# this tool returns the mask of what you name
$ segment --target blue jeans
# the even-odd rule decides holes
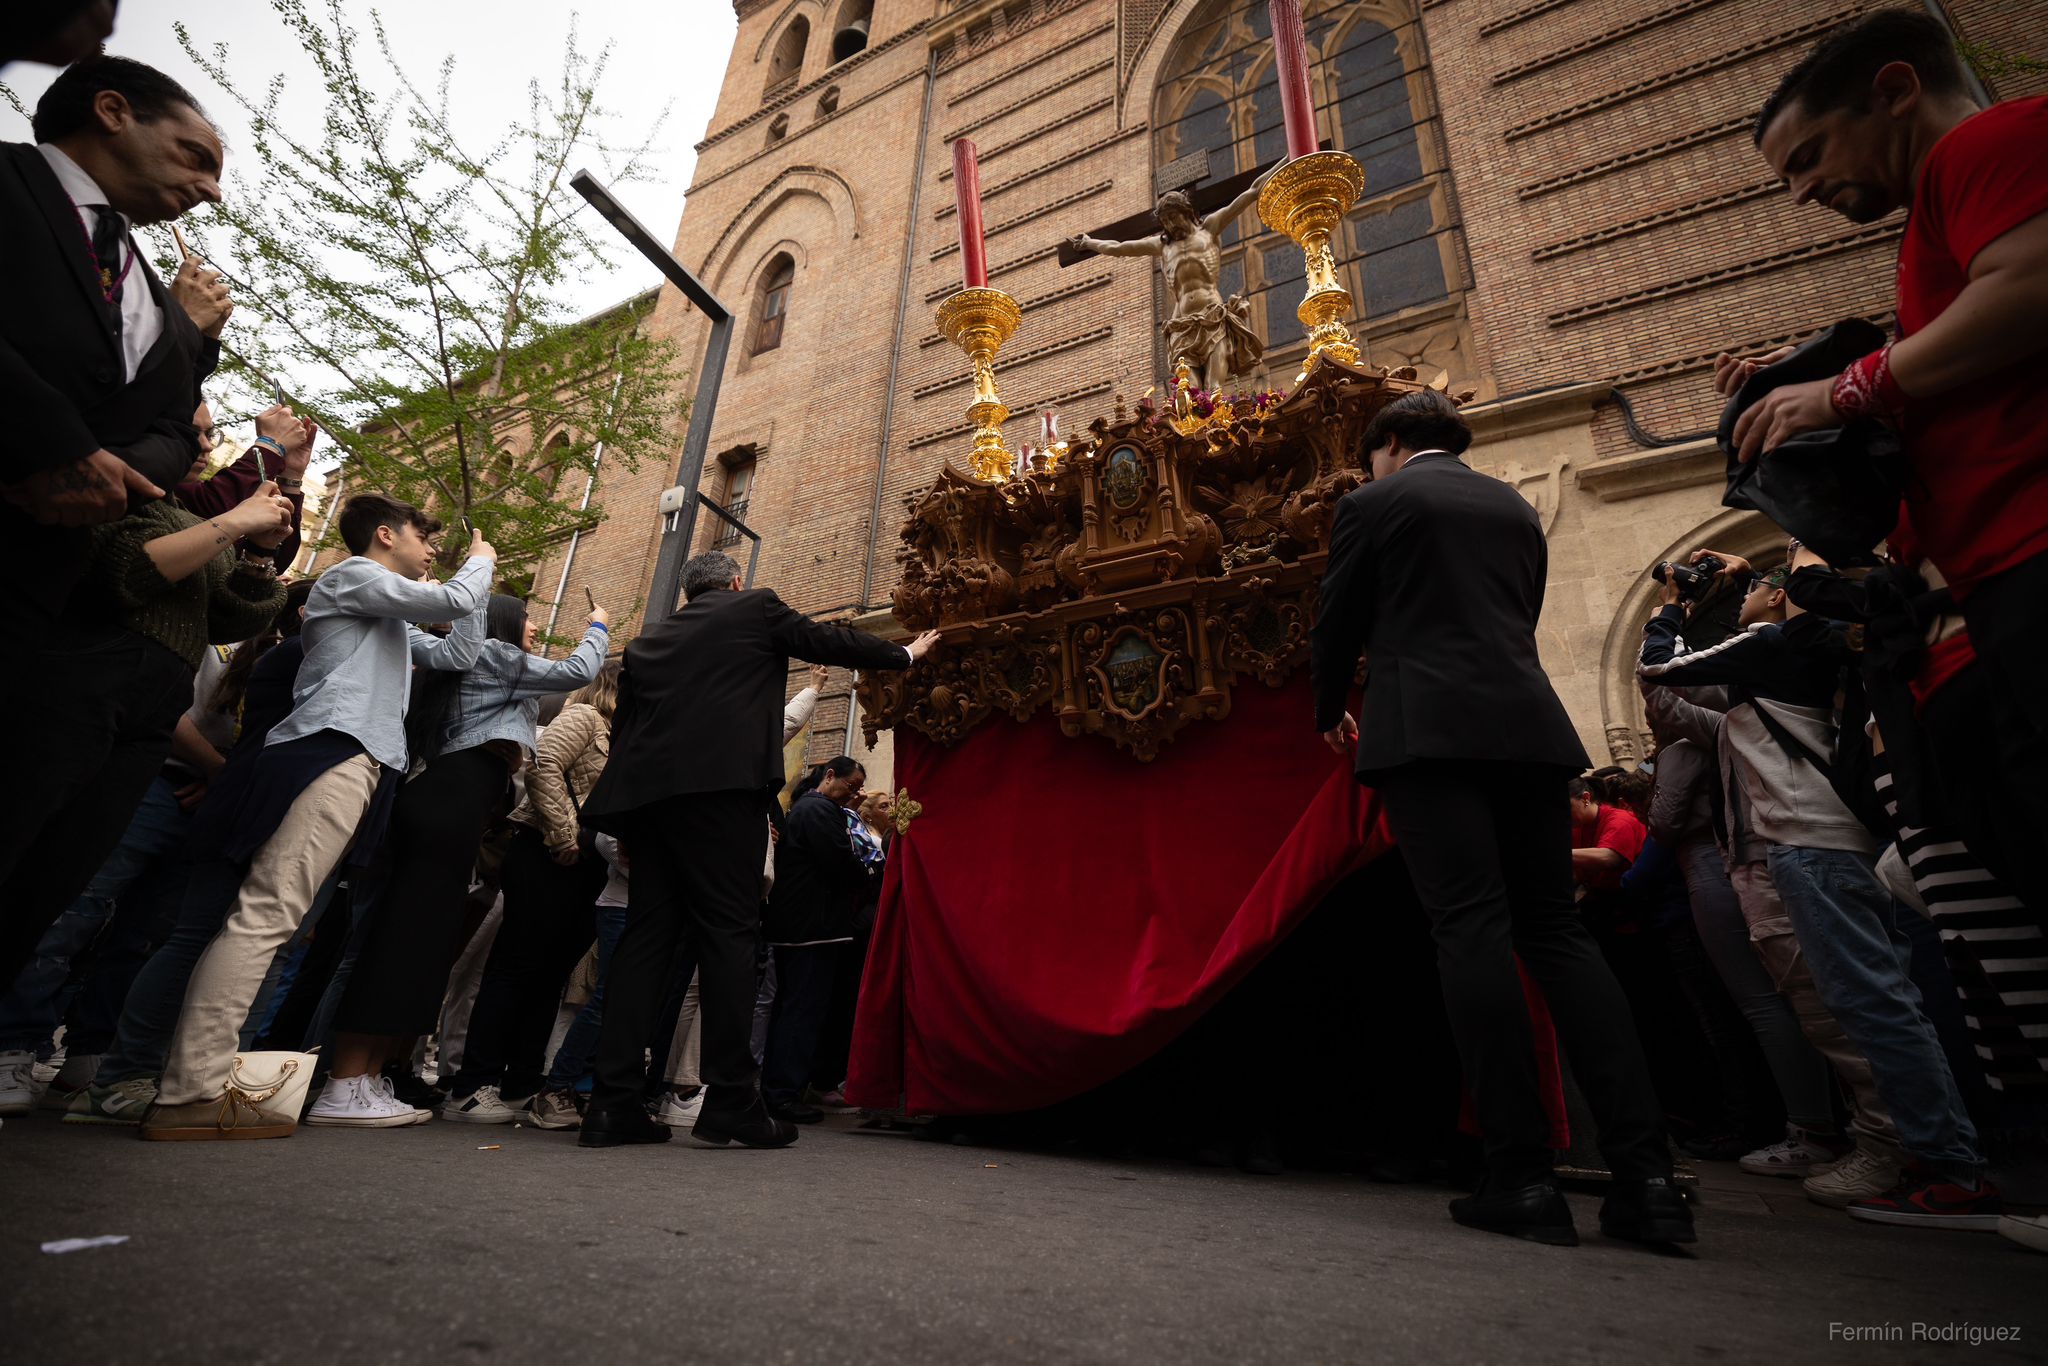
[[[1805,1038],[1791,1003],[1782,995],[1751,943],[1750,931],[1721,854],[1710,837],[1685,840],[1680,851],[1694,924],[1702,945],[1728,993],[1749,1024],[1776,1083],[1790,1123],[1812,1131],[1831,1132],[1836,1128],[1832,1109],[1833,1079],[1826,1061]]]
[[[192,866],[173,930],[137,975],[123,1009],[113,1044],[103,1059],[95,1081],[103,1086],[138,1077],[158,1077],[162,1073],[195,965],[232,911],[243,877],[243,869],[224,859]]]
[[[601,1033],[605,980],[614,950],[625,927],[627,907],[599,905],[594,909],[598,958],[596,987],[567,1030],[550,1066],[544,1083],[546,1090],[572,1089],[590,1069]],[[656,1057],[656,1071],[662,1060]]]
[[[1910,974],[1913,945],[1897,919],[1903,913],[1876,878],[1869,859],[1855,852],[1771,845],[1768,858],[1769,873],[1786,908],[1823,1004],[1869,1063],[1877,1092],[1891,1113],[1903,1151],[1936,1173],[1963,1182],[1975,1181],[1983,1162],[1976,1135],[1938,1036]]]
[[[160,775],[152,781],[120,841],[83,892],[45,932],[33,956],[0,1001],[0,1051],[40,1049],[64,1020],[67,1001],[64,990],[75,963],[116,919],[117,903],[151,866],[182,843],[189,820],[177,802],[174,785]],[[120,921],[101,948],[103,969],[128,974],[148,947],[150,907],[146,901],[133,907],[123,906]],[[98,1039],[71,1040],[73,1053],[96,1051],[105,1044],[103,1025]]]

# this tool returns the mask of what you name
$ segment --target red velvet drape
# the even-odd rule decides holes
[[[956,1115],[1028,1111],[1067,1099],[1112,1079],[1157,1052],[1215,1003],[1343,879],[1392,846],[1375,797],[1315,738],[1305,675],[1276,690],[1241,681],[1225,720],[1190,724],[1147,765],[1098,738],[1066,738],[1049,712],[1024,723],[990,719],[949,750],[908,729],[897,731],[895,786],[923,804],[923,812],[893,846],[856,1020],[848,1098],[867,1107]],[[1538,1004],[1539,1059],[1554,1092],[1555,1054]]]

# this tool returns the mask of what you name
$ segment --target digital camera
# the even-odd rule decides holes
[[[1652,571],[1652,578],[1660,584],[1675,584],[1680,601],[1696,601],[1708,591],[1726,566],[1718,557],[1706,556],[1693,565],[1668,561],[1657,564]]]

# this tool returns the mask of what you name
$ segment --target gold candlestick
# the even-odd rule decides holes
[[[1342,320],[1351,305],[1350,295],[1337,281],[1330,238],[1341,218],[1362,193],[1365,179],[1361,165],[1346,153],[1330,149],[1299,157],[1282,165],[1262,189],[1256,205],[1265,224],[1292,237],[1304,252],[1307,291],[1296,313],[1309,332],[1310,348],[1304,374],[1325,354],[1354,365],[1361,356]]]
[[[945,300],[937,310],[936,321],[941,333],[960,346],[972,362],[976,395],[966,414],[974,429],[969,469],[974,478],[990,483],[1004,483],[1012,473],[1014,461],[1005,444],[1001,429],[1010,412],[1000,399],[993,371],[993,357],[1019,326],[1022,312],[1012,295],[990,287],[968,287]]]

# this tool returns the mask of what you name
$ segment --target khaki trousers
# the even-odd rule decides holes
[[[1891,1114],[1877,1094],[1871,1066],[1823,1004],[1789,918],[1764,861],[1730,865],[1729,876],[1750,933],[1751,943],[1779,992],[1792,1006],[1803,1034],[1824,1057],[1850,1091],[1852,1110],[1851,1127],[1863,1138],[1897,1156],[1898,1136]]]
[[[674,1034],[666,1072],[666,1080],[672,1085],[701,1085],[701,1037],[699,984],[694,976],[685,993]]]
[[[320,886],[348,852],[376,788],[381,767],[366,755],[359,753],[320,776],[301,792],[269,840],[257,851],[228,919],[194,968],[160,1085],[159,1103],[167,1106],[215,1099],[223,1094],[229,1078],[240,1030],[276,952],[290,940],[310,908]]]
[[[460,1070],[470,1021],[478,997],[490,951],[503,920],[503,896],[501,892],[494,898],[490,909],[451,970],[436,1036],[436,1079],[450,1079]],[[427,1040],[421,1039],[416,1056],[423,1075],[424,1054]]]

